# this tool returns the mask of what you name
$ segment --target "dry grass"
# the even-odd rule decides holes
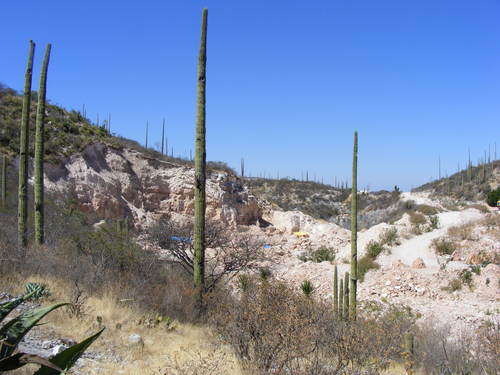
[[[162,375],[235,374],[242,374],[236,357],[230,348],[219,343],[209,328],[174,322],[174,328],[170,329],[171,325],[160,323],[153,326],[146,324],[148,315],[128,305],[127,301],[120,302],[118,290],[110,290],[109,294],[101,296],[89,296],[85,302],[85,314],[79,318],[73,317],[64,309],[55,310],[44,320],[47,324],[36,328],[38,334],[54,338],[69,338],[79,341],[105,325],[106,329],[99,339],[89,348],[89,352],[103,355],[104,359],[98,361],[84,360],[82,370],[87,374]],[[31,277],[27,279],[18,278],[16,284],[0,285],[2,289],[14,293],[19,293],[23,290],[12,289],[12,285],[23,285],[30,280],[47,284],[52,295],[44,300],[43,304],[70,300],[74,292],[74,286],[63,280],[44,277]],[[139,334],[145,342],[143,346],[132,346],[128,342],[128,337],[133,334]],[[14,373],[19,375],[30,374],[34,372],[28,368]]]
[[[450,227],[447,232],[448,236],[455,240],[461,241],[466,240],[474,240],[473,231],[475,224],[473,223],[467,223],[458,226]]]

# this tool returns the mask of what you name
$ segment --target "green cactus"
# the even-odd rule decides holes
[[[344,283],[342,278],[340,278],[339,292],[338,303],[338,317],[339,319],[343,319],[344,315],[343,313],[344,311]]]
[[[44,171],[43,167],[44,157],[44,126],[45,114],[47,73],[50,56],[51,44],[49,43],[46,48],[45,54],[42,66],[40,77],[38,97],[38,103],[36,119],[35,149],[34,172],[34,191],[35,213],[35,241],[38,246],[44,243]]]
[[[163,118],[162,130],[162,134],[161,149],[161,154],[164,155],[164,144],[165,140],[164,136],[165,126],[165,118]]]
[[[349,306],[349,302],[350,304],[349,297],[349,274],[350,273],[346,272],[344,278],[344,300],[343,309],[344,307],[343,315],[345,320],[349,320],[349,311],[350,313]]]
[[[350,298],[349,315],[351,320],[356,320],[357,300],[357,280],[358,276],[357,253],[357,167],[358,145],[358,134],[355,130],[354,137],[353,155],[352,176],[351,210],[351,266],[350,289],[350,293],[349,300]]]
[[[33,57],[35,48],[35,44],[30,39],[29,44],[29,51],[27,67],[26,69],[21,124],[20,134],[19,169],[18,200],[18,245],[24,248],[28,243],[27,220],[28,177],[29,138],[29,124],[30,116],[31,94],[31,88],[33,61]]]
[[[404,348],[403,355],[405,362],[405,366],[406,374],[411,375],[415,374],[414,369],[414,337],[412,333],[406,333],[404,336]]]
[[[206,131],[205,127],[206,111],[206,63],[207,21],[208,11],[205,7],[202,14],[201,38],[198,64],[197,81],[197,105],[195,159],[195,209],[194,232],[194,260],[193,269],[194,283],[196,290],[196,294],[195,298],[198,309],[198,313],[201,314],[204,288],[205,239],[205,213],[206,209],[205,194],[206,172],[206,148],[205,143]]]
[[[2,171],[1,190],[1,194],[2,208],[5,208],[6,206],[7,183],[7,156],[3,154],[2,161]]]
[[[333,307],[334,317],[338,317],[338,271],[337,266],[336,264],[334,270],[333,289]]]

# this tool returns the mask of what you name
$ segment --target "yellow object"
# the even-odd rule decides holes
[[[305,232],[300,232],[300,231],[298,232],[293,232],[293,234],[297,237],[308,237],[309,235],[309,234]]]

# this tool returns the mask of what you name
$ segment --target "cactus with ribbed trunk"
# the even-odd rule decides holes
[[[350,273],[346,272],[344,278],[344,307],[343,305],[344,310],[343,315],[345,320],[349,319],[349,312],[350,314],[349,305],[350,304],[349,297],[349,274]]]
[[[349,298],[350,300],[349,313],[350,319],[354,320],[356,319],[357,299],[357,280],[358,276],[357,253],[357,167],[358,145],[358,134],[355,130],[354,137],[353,155],[352,176],[351,210],[351,264],[350,287],[350,294]]]
[[[339,283],[339,287],[338,306],[338,317],[339,319],[343,319],[344,315],[343,313],[344,311],[344,283],[342,278],[340,278]]]
[[[2,161],[2,168],[1,193],[2,207],[4,208],[6,207],[6,203],[7,183],[7,156],[3,154]]]
[[[29,46],[29,52],[27,66],[25,74],[25,80],[23,102],[21,123],[20,136],[19,167],[18,202],[18,245],[24,247],[28,244],[27,223],[28,174],[29,140],[29,124],[30,116],[31,94],[32,71],[33,63],[33,57],[35,48],[35,44],[30,39]]]
[[[338,272],[337,265],[335,265],[334,271],[333,290],[333,307],[334,317],[338,317]]]
[[[50,57],[51,45],[50,42],[46,48],[45,54],[42,66],[40,77],[38,97],[38,103],[36,119],[35,148],[34,173],[34,195],[35,217],[35,238],[36,244],[40,245],[44,243],[44,171],[43,167],[44,157],[44,125],[45,115],[46,93],[47,71]]]
[[[206,63],[207,21],[208,11],[205,7],[202,14],[202,19],[200,49],[199,53],[197,79],[197,104],[196,127],[195,164],[195,204],[194,235],[194,254],[193,271],[194,283],[196,290],[195,300],[198,310],[199,315],[202,311],[202,301],[204,289],[205,238],[205,214],[206,208],[205,195],[206,173],[206,147],[205,143],[206,131],[205,127],[206,111]]]

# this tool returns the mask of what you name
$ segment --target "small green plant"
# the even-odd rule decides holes
[[[39,324],[39,321],[52,311],[67,304],[62,303],[54,305],[28,310],[3,325],[0,329],[0,337],[2,337],[0,344],[0,372],[15,370],[29,363],[32,363],[41,365],[40,369],[33,374],[36,375],[56,375],[64,372],[74,365],[77,360],[92,343],[97,339],[104,329],[101,330],[92,336],[79,343],[72,346],[53,357],[49,359],[34,355],[21,352],[17,352],[17,347],[25,335],[34,327]],[[41,284],[30,283],[29,289],[32,291],[13,300],[0,304],[0,322],[4,320],[7,315],[23,302],[38,295],[46,288],[39,287]]]
[[[259,269],[259,275],[261,279],[261,280],[265,281],[269,279],[272,275],[272,273],[270,269],[266,267],[263,267]]]
[[[383,231],[379,237],[379,241],[381,245],[386,245],[391,246],[398,245],[399,243],[399,237],[398,233],[397,228],[391,228]]]
[[[448,286],[443,288],[442,289],[446,291],[452,292],[463,289],[462,288],[462,282],[459,278],[455,278],[449,282]]]
[[[249,276],[244,274],[240,274],[238,277],[238,281],[239,287],[240,288],[242,292],[246,292],[249,289],[251,281]]]
[[[433,230],[438,229],[439,227],[439,217],[437,215],[433,215],[429,217],[430,221],[430,229]]]
[[[311,261],[316,263],[320,263],[325,261],[332,262],[335,260],[335,254],[333,249],[325,247],[321,247],[308,253],[304,253],[299,256],[299,259],[304,262]]]
[[[459,278],[462,284],[466,284],[469,288],[470,289],[472,289],[472,272],[469,270],[462,270],[459,274]]]
[[[304,280],[301,285],[301,289],[304,294],[306,297],[310,297],[314,291],[314,287],[311,282],[310,280]]]
[[[491,191],[487,194],[487,198],[486,200],[487,204],[491,207],[496,207],[497,205],[497,203],[500,199],[500,188],[498,188],[496,189]]]
[[[43,284],[34,282],[30,282],[26,284],[25,291],[25,295],[30,295],[32,300],[37,300],[43,297],[50,296],[51,294],[46,284]]]
[[[480,275],[481,271],[481,267],[478,265],[471,265],[470,267],[470,271],[476,274],[476,275]]]
[[[358,280],[362,282],[364,279],[365,274],[370,270],[375,269],[379,269],[380,265],[371,257],[367,255],[364,255],[358,262]]]
[[[416,202],[413,200],[408,200],[404,202],[404,208],[407,210],[414,210],[416,206]]]
[[[433,247],[437,254],[442,255],[452,255],[456,248],[455,244],[451,241],[445,238],[437,238],[432,241],[431,246]]]
[[[367,244],[366,249],[366,254],[373,259],[376,259],[381,252],[385,250],[382,244],[376,241],[372,240]]]

